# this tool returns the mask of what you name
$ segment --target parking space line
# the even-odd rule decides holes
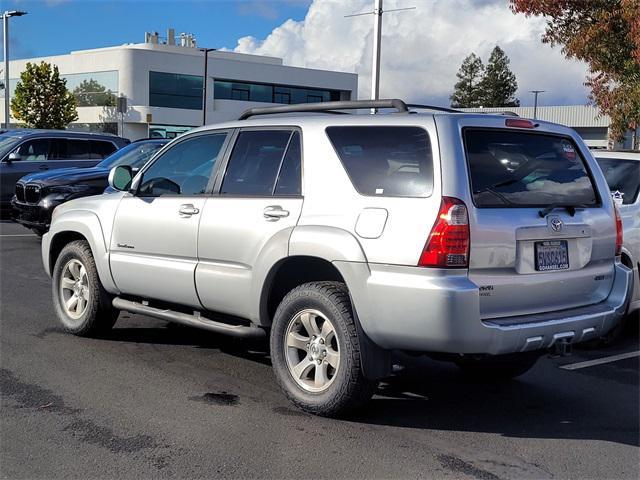
[[[625,353],[597,359],[586,361],[570,364],[560,366],[559,368],[567,370],[575,370],[588,367],[609,363],[631,358],[640,356],[640,351],[636,351],[634,352],[629,352]]]
[[[0,237],[34,237],[37,235],[31,234],[0,234]]]

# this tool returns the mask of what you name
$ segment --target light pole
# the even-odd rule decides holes
[[[537,117],[537,110],[538,96],[540,93],[544,93],[546,91],[540,90],[532,90],[534,91],[529,91],[534,94],[534,106],[533,119],[536,119]]]
[[[207,86],[208,64],[208,52],[217,50],[214,48],[203,48],[199,50],[204,51],[204,66],[203,89],[203,95],[202,99],[203,105],[203,115],[202,126],[206,125],[206,117],[207,107],[206,103],[207,97]]]
[[[8,33],[9,25],[9,18],[15,16],[21,16],[26,14],[28,12],[14,10],[12,11],[5,11],[2,15],[3,20],[4,42],[4,58],[5,62],[4,73],[5,111],[5,125],[7,129],[10,127],[10,111],[9,72],[9,31]]]

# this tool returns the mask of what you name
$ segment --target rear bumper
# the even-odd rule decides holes
[[[615,267],[615,279],[610,293],[605,301],[590,306],[547,313],[495,319],[480,319],[479,287],[468,279],[465,271],[458,274],[414,267],[368,266],[365,273],[361,267],[345,262],[336,262],[349,287],[362,328],[371,340],[383,348],[431,352],[470,354],[504,354],[550,348],[558,341],[577,343],[604,335],[619,321],[626,311],[633,284],[632,271],[618,262]],[[532,298],[532,302],[540,302],[545,300]]]

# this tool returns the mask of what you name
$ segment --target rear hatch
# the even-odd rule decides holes
[[[473,205],[469,205],[469,216],[471,240],[469,278],[480,287],[480,306],[482,319],[531,314],[573,308],[601,302],[608,296],[613,280],[616,229],[610,210],[601,206],[602,199],[592,172],[572,136],[541,131],[530,123],[531,130],[523,128],[504,128],[506,122],[502,119],[502,128],[464,127],[462,132],[472,194]],[[519,125],[527,127],[527,121],[518,119]]]

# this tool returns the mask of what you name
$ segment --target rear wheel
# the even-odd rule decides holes
[[[492,381],[503,381],[518,377],[526,373],[535,365],[541,354],[537,352],[532,353],[527,353],[508,355],[503,355],[492,357],[485,357],[476,359],[472,358],[463,358],[456,361],[456,365],[462,370],[464,374],[477,379]]]
[[[324,416],[338,416],[367,402],[376,390],[377,382],[363,377],[360,361],[360,345],[349,296],[345,285],[338,282],[315,282],[301,285],[287,294],[276,311],[272,325],[270,342],[273,367],[278,382],[290,400],[303,411]]]
[[[102,334],[111,329],[117,319],[118,311],[111,306],[111,298],[101,284],[89,244],[83,240],[77,240],[66,245],[59,255],[53,270],[53,277],[52,292],[55,311],[65,330],[79,336],[93,336]]]

